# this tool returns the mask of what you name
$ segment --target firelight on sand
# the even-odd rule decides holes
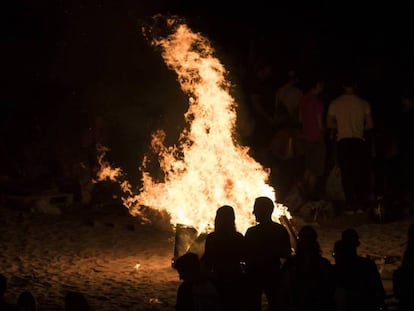
[[[199,233],[206,231],[213,226],[216,209],[223,205],[231,205],[235,209],[237,230],[244,233],[247,228],[254,223],[252,208],[255,197],[266,196],[276,201],[275,189],[268,184],[269,172],[249,155],[249,147],[242,146],[235,140],[237,104],[229,93],[231,85],[226,79],[226,69],[214,55],[214,51],[208,39],[199,33],[194,32],[185,24],[171,18],[166,20],[166,25],[171,31],[171,35],[152,39],[151,45],[161,48],[163,58],[168,68],[175,71],[181,88],[188,96],[189,107],[185,115],[187,127],[181,132],[178,143],[172,146],[164,145],[166,134],[163,130],[157,130],[152,134],[151,149],[157,154],[160,167],[165,175],[162,182],[155,181],[147,169],[148,157],[144,157],[140,170],[142,174],[142,186],[135,195],[129,182],[122,178],[122,171],[118,168],[113,168],[103,159],[105,149],[101,150],[99,180],[109,179],[119,183],[124,193],[123,203],[132,215],[144,217],[143,207],[169,213],[171,225],[183,224],[194,227]],[[273,217],[276,222],[282,215],[291,218],[286,206],[276,203]]]

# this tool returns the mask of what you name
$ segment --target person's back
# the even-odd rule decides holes
[[[355,93],[356,86],[352,80],[344,82],[344,94],[332,101],[328,108],[327,119],[327,126],[331,131],[330,138],[335,138],[337,142],[336,155],[339,167],[341,171],[341,180],[344,192],[346,204],[346,209],[348,213],[360,212],[366,209],[366,203],[368,195],[370,182],[369,177],[369,145],[366,140],[370,135],[370,131],[373,127],[373,122],[369,103],[359,97]]]
[[[398,311],[403,311],[414,310],[414,245],[414,223],[409,227],[408,234],[408,239],[406,249],[405,249],[401,266],[396,269],[393,274],[393,292],[398,301]]]
[[[82,293],[70,291],[68,292],[67,292],[64,298],[64,310],[67,311],[87,311],[91,310],[90,306],[85,296]]]
[[[312,142],[319,142],[324,139],[323,134],[323,105],[322,101],[318,98],[318,94],[310,93],[305,94],[301,102],[301,111],[302,135],[305,141]]]
[[[218,311],[222,310],[219,294],[215,286],[206,278],[202,276],[200,264],[198,256],[194,253],[186,253],[177,259],[174,266],[177,270],[179,274],[179,277],[183,282],[179,285],[177,293],[175,309],[177,311]]]
[[[215,231],[208,234],[205,244],[205,250],[202,261],[212,280],[215,284],[225,305],[227,310],[240,310],[243,302],[241,298],[243,287],[243,273],[241,263],[244,262],[244,252],[245,254],[244,238],[242,234],[236,231],[235,224],[235,217],[233,208],[229,206],[222,206],[217,211],[215,221]]]
[[[291,71],[288,73],[289,81],[287,82],[278,89],[277,90],[275,96],[275,117],[276,121],[279,117],[277,114],[281,111],[281,106],[287,111],[289,119],[284,125],[289,126],[297,126],[299,123],[299,108],[303,93],[301,89],[296,86],[298,79],[295,72]]]
[[[285,258],[287,254],[286,251],[290,247],[289,236],[285,228],[280,224],[273,222],[256,225],[248,229],[246,233],[247,249],[248,251],[246,260],[247,268],[249,272],[261,278],[271,278],[275,275],[279,275],[280,269],[281,257]]]
[[[336,263],[334,267],[337,289],[343,290],[346,296],[346,308],[340,310],[359,311],[375,311],[385,306],[385,292],[377,266],[373,260],[358,255],[356,250],[359,244],[358,236],[355,230],[351,229],[346,229],[342,235],[342,240],[335,243],[335,257]]]
[[[305,165],[303,177],[303,188],[307,188],[308,197],[312,199],[319,199],[321,194],[319,190],[325,170],[326,147],[324,137],[324,122],[323,124],[324,111],[323,102],[319,97],[323,89],[323,82],[315,78],[309,82],[308,89],[309,88],[301,102],[300,111],[302,130],[302,135],[304,150],[304,163]]]
[[[15,311],[20,309],[15,305],[9,303],[5,301],[4,296],[6,292],[7,288],[7,279],[4,275],[0,274],[0,310],[9,311]]]
[[[333,267],[329,260],[322,256],[319,244],[317,241],[317,235],[315,230],[310,226],[305,226],[300,230],[296,250],[296,254],[285,262],[282,269],[283,275],[283,282],[282,287],[284,291],[283,300],[284,306],[289,309],[297,310],[320,311],[334,310],[334,292],[335,284],[333,276]]]
[[[260,197],[255,200],[253,212],[259,224],[255,226],[248,228],[245,235],[246,243],[246,267],[248,280],[250,283],[250,308],[253,310],[261,310],[261,299],[262,293],[266,294],[270,310],[276,310],[277,306],[277,296],[280,289],[281,271],[281,258],[289,258],[291,251],[291,247],[289,234],[286,228],[282,225],[271,220],[274,207],[272,200],[266,197]]]
[[[235,217],[233,208],[229,206],[222,206],[217,211],[215,222],[215,231],[208,234],[205,244],[205,251],[202,259],[207,268],[213,273],[213,277],[220,281],[229,282],[239,281],[242,276],[242,271],[241,264],[244,260],[245,254],[245,243],[243,235],[235,230]]]
[[[343,94],[331,102],[328,113],[336,118],[337,126],[337,140],[340,140],[344,138],[357,138],[364,139],[364,132],[366,128],[367,116],[371,115],[370,106],[368,102],[359,97],[355,94]]]
[[[30,291],[23,291],[19,296],[17,302],[17,306],[23,311],[36,311],[37,309],[36,301],[33,295]]]

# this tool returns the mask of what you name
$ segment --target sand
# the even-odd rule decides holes
[[[60,215],[50,215],[31,211],[20,206],[14,206],[5,201],[0,206],[0,272],[8,278],[9,282],[6,298],[9,302],[15,302],[19,293],[29,289],[35,296],[40,310],[63,310],[63,301],[66,291],[77,291],[83,293],[94,310],[173,310],[179,281],[177,273],[171,266],[174,246],[174,231],[140,224],[138,219],[129,215],[121,205],[105,206],[86,208],[65,207]],[[360,234],[361,244],[359,248],[359,254],[374,256],[381,272],[388,294],[392,294],[390,279],[392,272],[398,265],[405,246],[407,228],[414,220],[410,218],[389,223],[377,224],[368,220],[342,216],[337,219],[326,219],[314,224],[317,230],[324,256],[333,261],[331,254],[334,242],[340,238],[341,231],[347,227],[355,227]],[[299,219],[292,219],[297,229],[305,223]]]

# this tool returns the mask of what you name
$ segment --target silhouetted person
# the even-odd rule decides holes
[[[17,301],[17,306],[23,311],[35,311],[37,310],[37,306],[36,301],[33,295],[30,291],[25,291],[21,293],[20,294]]]
[[[273,201],[267,197],[257,197],[254,202],[253,213],[256,217],[257,225],[248,228],[245,235],[246,243],[246,266],[247,278],[249,283],[248,306],[249,310],[262,310],[262,293],[266,295],[269,306],[269,310],[277,310],[278,296],[280,290],[281,276],[281,258],[288,258],[291,254],[291,247],[289,234],[286,228],[282,225],[273,221],[272,216],[274,205]]]
[[[315,79],[308,82],[307,90],[300,103],[300,117],[302,128],[302,138],[304,142],[305,168],[304,178],[305,188],[312,199],[319,199],[316,194],[317,185],[325,171],[326,147],[324,133],[324,106],[320,96],[323,90],[324,85],[322,81]]]
[[[202,273],[199,259],[197,254],[189,252],[183,255],[177,259],[174,265],[179,274],[179,278],[183,281],[180,285],[177,292],[175,311],[213,311],[226,310],[221,308],[221,304],[219,294],[213,283],[206,278]]]
[[[360,244],[358,234],[354,229],[350,228],[343,231],[341,240],[337,241],[334,246],[334,256],[336,264],[334,266],[336,285],[336,305],[338,311],[378,311],[385,306],[385,293],[379,272],[374,261],[368,258],[357,255],[357,248]]]
[[[65,296],[64,301],[65,311],[87,311],[91,310],[90,306],[87,300],[84,295],[78,292],[67,292]]]
[[[333,274],[333,267],[329,260],[321,255],[321,251],[320,246],[317,240],[317,234],[313,227],[309,226],[304,226],[299,232],[295,255],[287,260],[283,266],[283,282],[282,286],[284,294],[282,298],[287,304],[288,310],[301,311],[331,311],[335,310],[334,296],[335,288],[335,282]]]
[[[254,127],[250,142],[249,143],[256,155],[262,161],[268,161],[267,156],[269,145],[269,141],[272,139],[274,130],[273,127],[273,117],[275,90],[275,85],[272,66],[269,64],[264,63],[258,68],[249,84],[249,104],[250,102],[252,116],[254,120]]]
[[[373,128],[373,122],[371,112],[370,104],[355,94],[356,86],[352,80],[348,80],[343,83],[344,93],[332,101],[328,108],[327,119],[327,126],[331,131],[331,138],[335,138],[337,142],[337,157],[338,163],[341,173],[342,184],[344,191],[346,203],[346,212],[351,213],[362,209],[363,211],[369,184],[368,155],[368,145],[366,140],[368,135],[369,130]]]
[[[402,99],[403,107],[398,126],[399,128],[399,137],[398,141],[399,151],[399,155],[398,159],[399,163],[399,188],[405,206],[414,211],[414,165],[413,161],[414,153],[414,96],[412,89],[410,92],[406,92]]]
[[[7,279],[4,275],[0,274],[0,310],[9,311],[13,311],[20,310],[15,305],[7,303],[4,298],[5,293],[7,289]]]
[[[225,310],[241,310],[243,306],[244,291],[244,278],[241,264],[245,261],[244,255],[245,251],[244,238],[242,234],[236,231],[234,209],[230,206],[221,206],[216,212],[214,232],[209,233],[206,239],[205,246],[205,251],[202,259],[209,276],[216,286],[222,299]]]
[[[292,70],[288,72],[288,80],[279,88],[277,90],[275,94],[275,112],[274,117],[277,128],[284,127],[299,127],[300,111],[300,103],[302,99],[303,93],[301,89],[297,85],[299,81],[298,77],[295,72]]]
[[[393,291],[395,296],[398,300],[398,311],[410,311],[414,310],[414,224],[411,224],[408,231],[408,238],[406,248],[404,252],[402,262],[400,267],[396,269],[393,275]]]

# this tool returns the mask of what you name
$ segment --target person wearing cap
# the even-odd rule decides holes
[[[385,292],[378,269],[375,263],[372,259],[358,255],[357,249],[360,245],[359,236],[356,230],[352,228],[348,228],[342,232],[342,236],[341,240],[337,241],[334,246],[334,255],[335,260],[334,271],[336,282],[336,302],[337,310],[350,311],[375,311],[382,310],[385,306]]]
[[[269,307],[269,310],[276,310],[279,303],[278,295],[280,291],[281,277],[281,259],[288,259],[291,255],[291,246],[289,234],[286,228],[282,225],[272,220],[272,215],[274,208],[274,203],[269,197],[257,197],[254,202],[253,213],[258,224],[247,229],[245,234],[246,252],[246,272],[249,285],[248,292],[248,310],[262,310],[262,293],[266,295]]]
[[[322,256],[322,252],[319,244],[316,230],[311,225],[304,225],[298,233],[298,239],[295,254],[285,262],[282,268],[283,276],[282,283],[284,310],[330,311],[335,309],[334,301],[335,283],[333,276],[333,267],[329,260]]]
[[[200,260],[197,254],[191,252],[187,252],[176,260],[174,267],[177,271],[180,279],[182,281],[177,290],[176,303],[174,310],[177,311],[197,311],[201,310],[222,311],[224,310],[217,289],[211,280],[202,273]]]

